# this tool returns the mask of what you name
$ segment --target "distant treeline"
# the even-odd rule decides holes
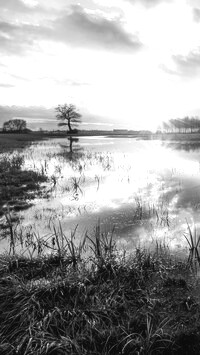
[[[162,127],[161,127],[158,129],[165,133],[177,133],[175,132],[182,133],[189,133],[200,132],[200,118],[197,116],[193,117],[189,117],[187,116],[183,118],[171,119],[169,121],[165,122],[162,123]]]

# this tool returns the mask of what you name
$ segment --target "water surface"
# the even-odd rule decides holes
[[[102,231],[110,232],[114,229],[115,238],[118,243],[129,250],[139,244],[150,246],[156,241],[169,245],[172,250],[183,250],[187,244],[183,236],[187,231],[187,222],[191,227],[195,224],[198,232],[200,217],[200,147],[193,147],[189,149],[183,145],[155,140],[138,140],[134,138],[99,137],[82,137],[71,141],[57,138],[33,144],[22,152],[25,158],[23,168],[38,171],[48,175],[48,182],[44,187],[42,196],[34,201],[32,207],[18,213],[20,220],[20,227],[27,230],[33,230],[39,235],[46,235],[52,230],[52,226],[61,222],[64,233],[69,234],[78,224],[77,233],[78,239],[87,231],[92,235],[96,224],[100,222]]]

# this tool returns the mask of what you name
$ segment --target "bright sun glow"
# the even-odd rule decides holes
[[[84,150],[84,154],[76,161],[67,161],[58,140],[45,142],[39,146],[33,146],[25,150],[25,163],[24,168],[35,169],[40,172],[45,166],[46,172],[49,177],[49,189],[52,193],[51,198],[44,199],[27,211],[22,212],[27,225],[35,219],[35,227],[46,233],[47,226],[51,218],[62,218],[62,225],[68,231],[72,223],[78,222],[86,228],[91,228],[97,217],[106,218],[107,224],[115,225],[121,223],[126,232],[122,235],[120,233],[120,243],[125,245],[132,250],[138,237],[142,245],[143,241],[150,248],[153,240],[157,240],[170,245],[171,249],[183,248],[186,244],[183,239],[183,233],[187,230],[186,219],[191,225],[195,224],[199,229],[199,212],[195,205],[199,200],[199,163],[195,153],[190,155],[186,152],[177,151],[165,146],[159,141],[138,141],[128,138],[124,139],[100,138],[93,137],[93,139],[81,138],[80,143]],[[134,216],[137,210],[137,206],[142,207],[144,215],[142,224],[135,221]],[[166,221],[166,210],[169,215],[170,224],[162,224],[162,219]],[[53,154],[49,156],[49,144],[51,144]],[[43,223],[44,219],[47,223]]]

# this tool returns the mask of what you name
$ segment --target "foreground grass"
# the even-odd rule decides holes
[[[0,256],[0,354],[7,354],[106,354],[199,354],[200,340],[200,308],[198,294],[198,281],[192,275],[187,263],[173,260],[162,250],[153,254],[138,249],[132,257],[125,258],[119,256],[116,250],[111,257],[103,259],[95,251],[94,257],[74,263],[69,257],[58,254],[31,260],[23,257]]]

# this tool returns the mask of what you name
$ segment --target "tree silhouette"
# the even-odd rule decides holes
[[[187,116],[183,118],[171,119],[167,122],[163,122],[162,124],[163,130],[164,131],[167,133],[171,132],[171,133],[175,132],[174,133],[178,132],[179,133],[190,133],[199,132],[200,130],[200,119],[198,116],[190,117]]]
[[[58,105],[55,109],[57,113],[56,117],[60,122],[59,121],[58,126],[63,126],[67,125],[69,130],[69,133],[73,133],[76,131],[71,127],[74,126],[76,127],[81,121],[81,114],[78,113],[76,108],[75,105],[71,104],[64,104],[62,105]]]
[[[4,122],[3,127],[3,131],[6,132],[12,131],[12,132],[16,131],[20,132],[26,130],[26,121],[22,119],[14,119],[10,120],[6,122]]]

